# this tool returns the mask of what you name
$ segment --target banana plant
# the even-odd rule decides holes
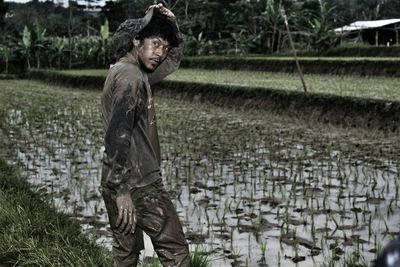
[[[36,60],[36,68],[40,68],[41,64],[40,65],[41,59],[40,60],[41,53],[46,47],[47,43],[47,41],[45,35],[46,34],[46,30],[41,27],[39,23],[35,23],[34,34],[33,39],[31,42],[32,49]]]
[[[6,46],[1,46],[0,49],[0,56],[5,63],[5,71],[4,69],[5,74],[8,74],[9,68],[9,61],[13,58],[14,54],[14,52],[10,47]]]
[[[107,18],[106,18],[104,23],[101,27],[100,34],[103,42],[106,42],[108,39],[110,34],[109,29],[109,23]]]
[[[241,29],[239,32],[233,32],[232,31],[231,36],[235,43],[235,50],[234,50],[236,55],[240,53],[241,53],[245,52],[243,48],[244,44],[246,41],[246,35],[247,31],[245,29]]]
[[[103,65],[104,65],[106,61],[107,51],[107,41],[110,35],[109,28],[109,24],[107,18],[106,18],[104,23],[101,27],[100,31],[101,41],[101,52],[103,56]]]
[[[61,61],[64,54],[67,50],[68,40],[64,37],[54,37],[56,38],[52,38],[51,45],[50,47],[52,51],[53,56],[53,60],[55,58],[57,61],[57,67],[60,68],[61,68]]]
[[[30,70],[30,53],[32,41],[31,40],[31,33],[28,28],[29,27],[25,26],[23,32],[22,41],[23,49],[23,53],[26,59],[27,67],[28,70]]]
[[[270,32],[270,39],[269,37],[270,42],[269,47],[272,53],[273,51],[279,50],[281,38],[281,34],[283,26],[283,19],[281,15],[280,16],[280,11],[282,4],[282,2],[277,0],[269,0],[267,3],[265,11],[262,18],[265,24],[265,28],[268,29],[272,29],[272,32]]]
[[[335,39],[335,35],[331,21],[331,15],[334,8],[327,8],[327,3],[323,0],[319,0],[319,16],[314,17],[308,21],[310,28],[311,44],[314,48],[318,50],[322,50],[332,46]]]

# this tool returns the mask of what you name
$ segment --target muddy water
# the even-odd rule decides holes
[[[280,117],[261,111],[242,111],[238,109],[227,109],[199,103],[182,102],[159,96],[157,100],[158,123],[162,152],[162,167],[165,186],[169,191],[183,223],[192,251],[198,245],[209,254],[212,266],[318,266],[335,261],[343,262],[347,259],[362,263],[370,263],[375,257],[376,251],[400,232],[399,188],[400,144],[399,136],[356,129],[346,129]],[[110,247],[111,239],[108,230],[107,219],[100,193],[100,164],[103,148],[99,104],[99,93],[50,86],[33,81],[1,81],[0,100],[1,154],[12,162],[17,163],[28,177],[34,189],[50,195],[59,209],[80,220],[84,229],[105,246]],[[147,238],[145,255],[152,256],[153,252]]]

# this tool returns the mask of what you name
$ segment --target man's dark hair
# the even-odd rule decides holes
[[[152,16],[149,22],[144,26],[144,22],[143,18],[135,19],[129,19],[120,24],[113,36],[111,43],[111,47],[113,48],[112,62],[117,61],[133,48],[133,38],[137,38],[141,40],[148,37],[159,36],[168,41],[171,46],[176,47],[182,42],[182,38],[175,22],[162,13],[158,9],[154,9]]]
[[[155,9],[153,16],[148,25],[137,34],[137,39],[142,41],[143,39],[157,36],[167,40],[172,47],[178,47],[182,41],[179,36],[179,32],[177,27],[175,23],[170,20],[166,15],[162,14],[159,10]]]

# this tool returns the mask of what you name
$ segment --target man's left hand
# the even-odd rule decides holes
[[[137,219],[136,218],[136,211],[130,194],[123,194],[116,197],[116,203],[118,210],[118,217],[116,222],[116,226],[122,234],[123,231],[126,236],[130,233],[134,233],[135,231]]]

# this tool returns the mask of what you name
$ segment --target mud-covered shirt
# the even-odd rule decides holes
[[[111,66],[105,82],[102,97],[102,110],[103,126],[105,134],[105,156],[103,160],[102,185],[120,194],[126,193],[135,188],[145,186],[152,183],[161,178],[160,169],[160,152],[153,98],[149,80],[153,83],[157,82],[178,68],[181,56],[166,61],[154,72],[149,75],[142,68],[132,54],[128,53],[115,64]]]

